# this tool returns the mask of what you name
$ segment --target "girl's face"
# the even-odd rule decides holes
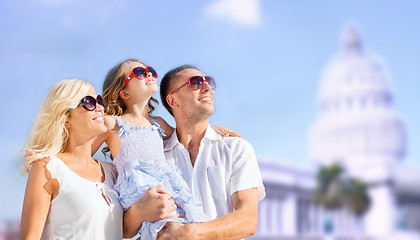
[[[104,107],[96,102],[96,107],[94,110],[90,111],[86,109],[82,106],[79,106],[71,111],[66,123],[66,127],[69,131],[69,135],[80,136],[95,137],[107,131],[107,129],[104,123]],[[90,96],[96,99],[97,95],[92,87],[91,87],[86,96]]]
[[[155,79],[150,72],[149,72],[146,78],[139,79],[135,77],[132,77],[122,90],[129,95],[132,100],[137,101],[148,100],[158,89],[158,87]],[[137,62],[129,62],[125,67],[125,71],[126,79],[131,73],[134,68],[138,67],[147,68],[144,64]]]

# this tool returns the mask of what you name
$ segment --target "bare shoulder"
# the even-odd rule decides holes
[[[167,130],[170,130],[172,132],[174,128],[167,123],[162,117],[156,116],[157,117],[153,117],[156,121],[166,133]]]
[[[48,168],[48,163],[52,160],[48,157],[46,158],[37,160],[33,162],[30,169],[29,174],[27,185],[27,191],[31,191],[36,195],[40,195],[46,193],[54,199],[57,195],[60,187],[60,184],[55,175],[53,175]]]
[[[159,125],[163,125],[168,123],[163,119],[163,118],[158,116],[155,116],[153,117]]]
[[[109,115],[105,115],[104,117],[104,121],[107,128],[108,132],[113,132],[117,131],[118,133],[119,128],[118,124],[116,120],[113,116]]]
[[[165,139],[169,138],[172,134],[174,130],[174,128],[167,123],[164,119],[158,116],[154,117],[153,117],[160,126],[164,131],[166,136],[163,138]]]
[[[47,167],[46,166],[49,162],[51,160],[50,157],[44,157],[46,158],[36,160],[33,162],[32,162],[31,166],[31,170],[35,168],[36,169],[43,168]]]
[[[33,162],[32,162],[29,173],[30,177],[40,177],[44,178],[49,179],[51,175],[48,169],[47,170],[47,166],[51,159],[49,158],[51,157],[47,157],[45,158],[36,160]]]

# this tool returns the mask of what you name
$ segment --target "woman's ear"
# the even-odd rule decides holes
[[[130,98],[130,95],[126,92],[124,90],[120,90],[119,95],[122,99],[126,100]]]
[[[65,128],[68,129],[70,129],[71,125],[67,119],[65,123]]]

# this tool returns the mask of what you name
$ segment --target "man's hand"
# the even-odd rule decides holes
[[[168,222],[158,234],[157,240],[169,240],[173,239],[186,240],[192,240],[196,239],[193,234],[192,228],[192,224],[184,224],[177,222]]]
[[[31,149],[27,149],[26,151],[26,155],[24,156],[24,160],[26,161],[30,160],[28,159],[35,154],[35,153],[36,152]]]
[[[241,239],[255,234],[257,230],[258,218],[258,192],[257,188],[253,188],[235,192],[232,196],[232,201],[235,211],[207,222],[184,224],[173,222],[168,222],[165,226],[159,233],[157,240],[179,239],[186,240],[196,240],[200,239],[204,240],[229,239]]]

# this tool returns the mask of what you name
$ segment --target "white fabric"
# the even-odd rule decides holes
[[[59,182],[60,186],[58,195],[52,200],[46,223],[44,229],[42,239],[107,239],[111,240],[118,239],[122,239],[122,223],[123,211],[118,199],[117,193],[112,189],[116,178],[116,172],[112,163],[100,163],[105,174],[105,180],[103,183],[90,181],[79,176],[69,168],[58,158],[53,155],[47,165],[47,168],[53,177]]]
[[[245,140],[241,138],[231,137],[223,137],[217,133],[208,125],[205,135],[201,141],[196,161],[194,167],[192,166],[188,152],[183,145],[179,142],[175,131],[169,139],[164,142],[165,148],[165,158],[175,163],[180,169],[194,196],[201,200],[203,204],[204,212],[212,219],[225,215],[233,211],[231,195],[238,191],[254,188],[258,188],[259,200],[262,200],[265,196],[265,192],[255,153],[251,145]]]

